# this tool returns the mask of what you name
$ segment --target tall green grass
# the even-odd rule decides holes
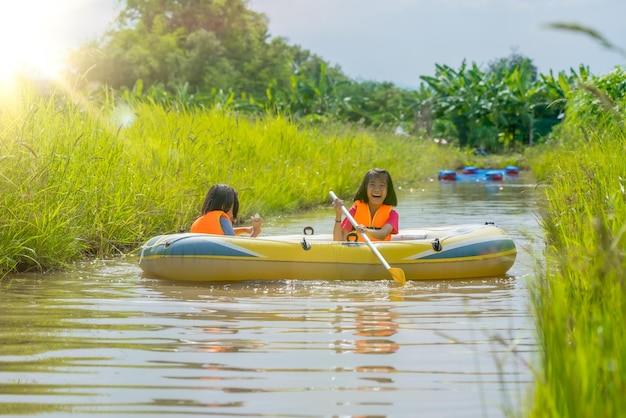
[[[296,126],[283,117],[252,119],[217,109],[190,109],[174,110],[146,102],[120,102],[110,97],[101,106],[59,91],[42,95],[26,84],[19,100],[11,106],[4,105],[0,110],[0,276],[13,271],[65,267],[84,257],[108,257],[132,251],[151,236],[186,229],[198,214],[205,194],[213,183],[228,183],[240,192],[240,218],[244,220],[257,211],[266,217],[326,204],[331,189],[342,195],[350,195],[356,190],[366,170],[375,166],[388,168],[399,187],[433,176],[455,156],[427,141],[349,127],[327,126]]]
[[[546,267],[531,291],[541,352],[533,399],[528,415],[535,417],[623,417],[626,410],[626,264],[626,135],[624,129],[624,112],[626,100],[613,102],[610,109],[596,108],[600,101],[592,88],[585,88],[569,99],[571,111],[560,131],[558,143],[534,150],[531,159],[534,173],[549,185],[541,205],[543,226],[546,236]],[[622,86],[626,86],[623,75],[619,77]]]

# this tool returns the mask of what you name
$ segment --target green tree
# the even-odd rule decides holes
[[[456,128],[460,147],[473,146],[469,141],[471,129],[490,123],[488,117],[491,110],[490,96],[494,93],[489,91],[490,85],[485,80],[485,75],[474,62],[469,68],[464,61],[457,72],[449,66],[441,65],[436,65],[435,76],[421,76],[422,80],[428,84],[434,91],[433,107],[436,117],[445,118],[452,122]]]
[[[494,73],[498,75],[494,81],[498,84],[496,89],[498,93],[493,97],[491,119],[498,132],[505,147],[515,143],[523,143],[528,139],[528,145],[532,145],[533,139],[534,110],[535,104],[534,95],[539,86],[535,81],[536,69],[531,65],[529,60],[521,60],[518,64],[507,69],[502,68]]]
[[[484,146],[492,151],[525,144],[532,145],[537,136],[535,126],[541,126],[540,136],[546,135],[557,121],[563,107],[557,103],[564,96],[552,85],[544,85],[545,78],[537,79],[537,70],[530,59],[515,54],[510,57],[498,60],[491,64],[487,72],[482,72],[475,63],[468,67],[464,61],[458,71],[446,66],[437,65],[434,77],[423,76],[422,80],[434,90],[432,101],[433,111],[436,118],[444,119],[453,124],[457,133],[459,146],[464,147]],[[541,125],[536,124],[541,120]]]
[[[269,39],[266,16],[248,9],[245,0],[126,0],[114,24],[101,39],[84,45],[72,54],[70,61],[73,73],[83,76],[86,81],[96,81],[117,89],[123,87],[131,89],[140,78],[146,86],[163,85],[167,91],[174,92],[185,84],[190,92],[233,91],[262,99],[269,84],[288,89],[295,67],[308,64],[297,60],[310,58],[299,49],[290,46],[281,38]]]
[[[414,101],[415,95],[411,91],[400,88],[390,82],[360,81],[351,80],[337,86],[337,92],[349,106],[348,111],[344,116],[345,121],[362,123],[366,125],[383,126],[396,126],[413,121],[413,110],[409,107]]]
[[[489,63],[486,73],[489,74],[494,74],[496,77],[501,79],[505,77],[516,69],[524,68],[525,78],[527,77],[531,83],[538,80],[538,72],[537,67],[533,64],[531,59],[519,53],[514,49],[509,56],[497,59]]]

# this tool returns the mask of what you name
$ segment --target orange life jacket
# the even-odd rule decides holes
[[[224,235],[224,232],[220,224],[220,219],[224,217],[230,220],[229,216],[225,212],[217,210],[209,212],[195,220],[190,228],[190,232],[199,233],[203,233],[220,235]]]
[[[377,210],[373,217],[371,216],[368,204],[358,200],[355,201],[353,206],[356,206],[356,211],[353,217],[358,224],[362,224],[371,229],[381,229],[386,223],[389,218],[392,207],[391,205],[382,205]],[[387,241],[391,240],[391,233],[383,240]],[[359,241],[364,241],[360,235],[359,236]],[[372,241],[376,241],[377,239],[369,237]]]

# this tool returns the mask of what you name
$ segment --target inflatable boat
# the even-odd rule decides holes
[[[218,282],[225,281],[293,279],[304,280],[374,280],[389,279],[389,274],[367,243],[349,241],[343,242],[333,241],[330,234],[314,235],[305,228],[305,233],[298,235],[259,236],[255,238],[191,233],[183,233],[155,236],[149,240],[141,247],[139,265],[143,272],[144,277],[173,280]],[[514,242],[504,230],[490,223],[401,230],[391,241],[376,242],[372,243],[391,267],[403,269],[407,280],[459,279],[504,276],[516,260],[516,247]]]

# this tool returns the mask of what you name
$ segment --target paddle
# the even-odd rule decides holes
[[[389,272],[395,282],[401,285],[404,285],[406,281],[405,275],[403,270],[399,268],[393,268],[391,267],[373,244],[367,234],[361,234],[364,240],[383,265]],[[345,207],[346,206],[342,205],[341,209],[343,213],[353,226],[356,229],[358,225],[356,221]],[[334,201],[337,197],[333,191],[330,191],[329,194]]]

